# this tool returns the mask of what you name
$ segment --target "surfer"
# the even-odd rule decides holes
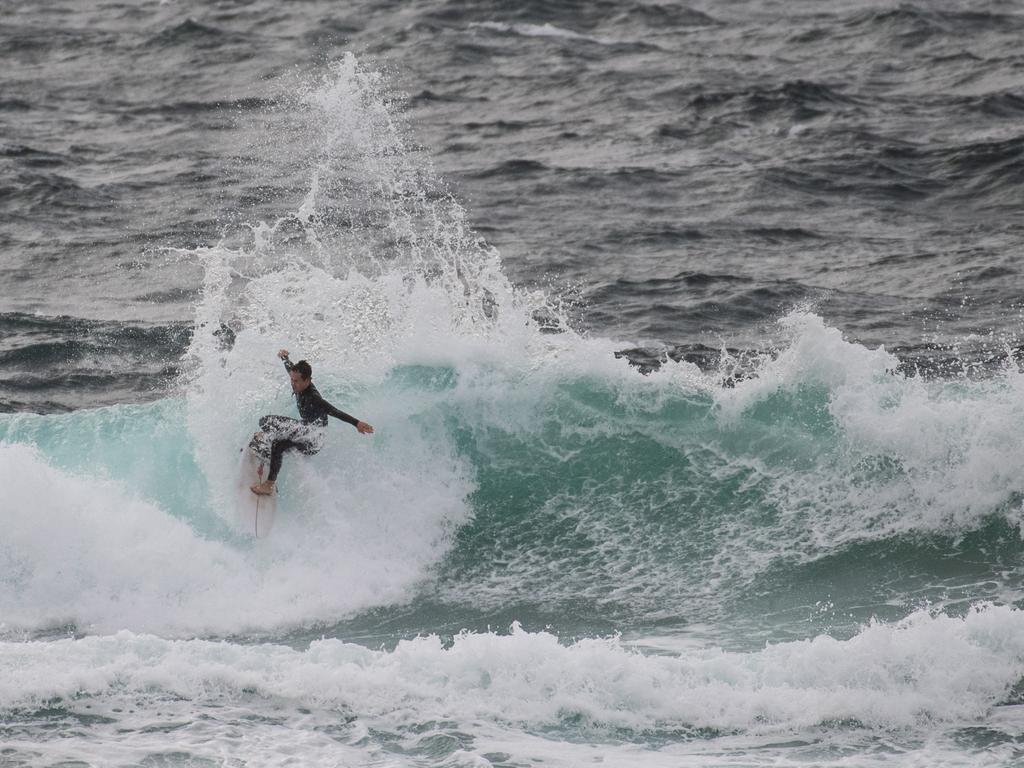
[[[282,349],[277,353],[289,374],[301,420],[275,415],[264,416],[259,420],[260,432],[256,432],[249,447],[265,458],[269,454],[269,472],[265,481],[251,486],[253,492],[260,495],[271,495],[274,491],[276,479],[281,467],[283,454],[287,451],[296,450],[306,455],[316,454],[322,447],[329,415],[351,424],[362,434],[372,434],[374,430],[372,426],[334,407],[323,398],[311,381],[312,369],[309,363],[303,360],[293,364],[290,360],[288,350]]]

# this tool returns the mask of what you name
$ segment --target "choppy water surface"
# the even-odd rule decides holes
[[[0,4],[0,520],[0,763],[7,765],[672,765],[1014,765],[1024,759],[1024,577],[1020,275],[1024,16],[1010,3],[971,5],[577,3],[249,4]],[[254,543],[235,527],[232,484],[237,452],[260,414],[294,410],[276,349],[311,359],[327,399],[378,427],[371,439],[335,423],[321,455],[286,459],[273,537]]]

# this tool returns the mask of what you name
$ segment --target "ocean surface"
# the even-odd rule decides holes
[[[1024,196],[1024,7],[1015,2],[582,2],[239,0],[0,2],[0,766],[298,766],[461,767],[1024,766]],[[369,438],[336,421],[320,455],[285,457],[273,535],[254,541],[239,528],[233,494],[238,453],[264,413],[296,414],[278,348],[310,361],[327,400],[377,427]]]

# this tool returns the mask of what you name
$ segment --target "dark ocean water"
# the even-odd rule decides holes
[[[164,391],[191,317],[199,279],[193,264],[169,256],[166,249],[215,243],[230,224],[272,219],[306,192],[310,157],[307,132],[289,125],[288,91],[347,50],[388,74],[396,118],[407,123],[411,151],[432,164],[465,204],[473,229],[497,248],[512,281],[571,296],[578,325],[649,350],[766,346],[765,327],[794,305],[807,304],[854,340],[886,347],[926,365],[937,357],[988,361],[1016,348],[1020,325],[1019,287],[1021,144],[1021,18],[1011,3],[961,7],[741,3],[705,8],[665,4],[370,4],[169,3],[157,4],[4,4],[2,195],[4,400],[32,410],[138,399],[138,385],[105,387],[100,382],[126,362]],[[121,352],[81,343],[81,320],[104,321],[136,337]],[[41,386],[30,362],[37,360],[49,378],[96,377],[95,391]],[[58,365],[53,344],[67,345],[65,366]],[[149,359],[152,343],[168,348]]]
[[[1006,1],[971,4],[570,2],[0,3],[0,530],[0,765],[749,766],[1019,765],[1024,759],[1024,487],[1021,191],[1024,187],[1024,7]],[[274,536],[256,543],[237,530],[231,491],[237,451],[262,413],[294,410],[274,352],[283,346],[313,361],[321,392],[378,428],[371,439],[334,424],[320,456],[286,459]]]

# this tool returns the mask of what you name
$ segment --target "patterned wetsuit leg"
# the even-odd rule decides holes
[[[280,470],[284,452],[295,449],[306,455],[313,455],[320,450],[322,443],[321,431],[295,419],[268,414],[260,419],[260,428],[270,441],[270,464],[267,481],[275,481]]]

